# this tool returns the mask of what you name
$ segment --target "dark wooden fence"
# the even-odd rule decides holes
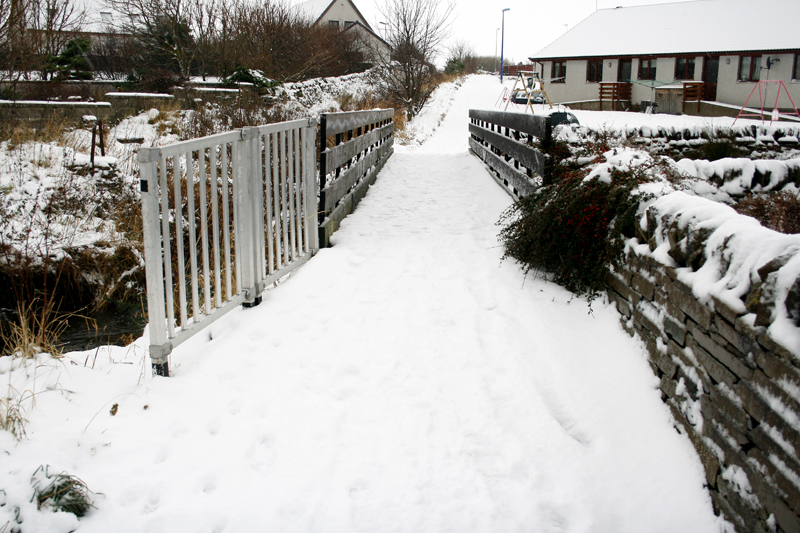
[[[508,191],[515,200],[532,193],[541,183],[546,157],[537,147],[547,145],[551,142],[552,132],[550,117],[494,111],[470,110],[469,114],[470,150],[483,161],[492,172],[497,182]]]
[[[319,247],[329,246],[331,236],[345,217],[352,212],[374,182],[379,172],[393,152],[394,109],[375,110],[322,114],[320,118],[319,163],[320,190],[319,207]]]

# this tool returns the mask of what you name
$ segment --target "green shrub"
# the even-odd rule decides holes
[[[502,227],[499,239],[505,247],[504,258],[514,258],[522,264],[526,274],[533,272],[562,285],[577,295],[587,295],[590,303],[604,287],[604,276],[609,266],[618,265],[623,256],[625,239],[635,235],[636,214],[644,197],[636,189],[641,184],[653,180],[647,173],[648,168],[637,167],[631,171],[611,171],[611,185],[595,179],[583,182],[590,169],[559,163],[550,167],[545,186],[517,202],[504,212],[498,224]]]
[[[64,472],[57,474],[51,474],[48,467],[40,466],[34,474],[32,481],[34,488],[34,496],[38,509],[47,508],[57,511],[72,513],[79,518],[84,516],[93,506],[92,498],[94,494],[88,488],[84,482],[75,476],[69,475]]]

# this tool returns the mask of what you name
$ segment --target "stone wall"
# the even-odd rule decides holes
[[[69,122],[76,123],[81,121],[83,116],[92,115],[101,120],[110,120],[113,115],[112,105],[107,102],[59,102],[37,101],[0,101],[0,120],[6,123],[25,123],[35,128],[41,128],[52,122]]]
[[[758,302],[762,287],[757,282],[744,298],[752,300],[744,305],[726,303],[711,294],[701,299],[686,281],[686,273],[701,268],[704,243],[695,242],[695,253],[687,258],[686,241],[674,233],[677,226],[661,227],[656,223],[659,213],[651,209],[638,241],[650,244],[629,246],[624,265],[607,275],[608,296],[620,312],[623,325],[631,335],[638,335],[646,345],[651,367],[660,380],[662,397],[673,413],[679,430],[688,434],[697,451],[705,469],[707,485],[717,512],[721,512],[741,532],[800,532],[800,346],[785,347],[775,342],[768,329],[770,313],[750,312],[769,302]],[[660,230],[673,232],[672,247],[678,251],[666,258],[654,252],[662,244],[655,233]],[[758,272],[765,284],[777,265],[779,261],[761,267]],[[797,305],[787,297],[784,306]],[[673,255],[684,261],[673,261]]]

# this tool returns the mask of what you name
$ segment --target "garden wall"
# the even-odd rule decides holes
[[[680,427],[688,434],[701,459],[714,506],[741,532],[800,532],[800,342],[800,267],[800,235],[782,235],[749,223],[745,217],[725,212],[726,206],[695,208],[705,200],[685,197],[661,200],[649,207],[638,238],[629,243],[625,263],[607,276],[608,296],[620,312],[625,330],[645,341],[651,367],[660,380],[661,393]],[[777,258],[762,263],[777,251]]]
[[[48,123],[75,122],[80,122],[84,116],[92,115],[101,120],[110,120],[113,115],[112,103],[106,102],[61,102],[39,101],[0,101],[0,121],[7,123],[23,122],[35,128],[44,128]]]

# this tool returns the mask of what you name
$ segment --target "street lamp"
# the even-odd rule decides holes
[[[500,69],[500,77],[501,85],[503,82],[504,60],[504,18],[505,12],[510,10],[510,8],[504,8],[502,11],[502,21],[501,46]]]
[[[495,55],[494,53],[495,61],[496,70],[497,70],[497,46],[500,28],[498,28],[496,29],[495,48]]]
[[[383,25],[383,30],[384,38],[386,37],[387,27],[388,27],[388,23],[381,21],[377,22],[381,25]]]

